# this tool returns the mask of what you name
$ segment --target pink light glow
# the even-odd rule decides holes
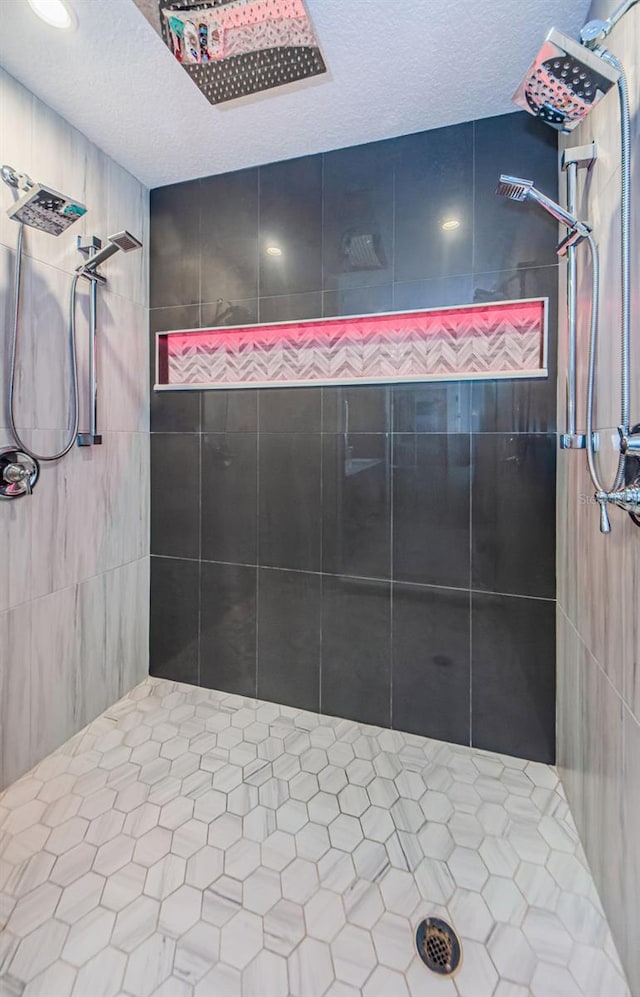
[[[533,300],[355,317],[164,333],[159,336],[159,382],[166,384],[234,384],[361,380],[388,378],[440,376],[478,372],[490,373],[494,361],[496,374],[541,368],[543,358],[545,301]]]

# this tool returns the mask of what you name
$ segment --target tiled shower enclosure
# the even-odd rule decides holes
[[[158,189],[151,196],[151,334],[161,330],[387,311],[529,297],[549,297],[550,377],[545,381],[457,382],[411,386],[242,390],[159,394],[152,397],[152,543],[151,662],[152,674],[543,761],[553,761],[555,748],[555,344],[557,282],[556,225],[545,216],[493,196],[499,172],[531,173],[552,196],[557,188],[555,135],[525,114],[509,115]],[[357,234],[371,234],[377,253],[376,269],[355,270],[345,246]],[[443,233],[440,222],[452,214],[461,221],[459,230]]]

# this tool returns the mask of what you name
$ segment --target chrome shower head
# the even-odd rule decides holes
[[[521,202],[526,200],[528,193],[533,187],[533,181],[513,177],[506,175],[501,175],[496,191],[497,195]]]
[[[0,169],[0,177],[9,186],[26,192],[7,212],[8,216],[21,223],[56,236],[61,234],[75,221],[86,213],[86,207],[80,203],[59,193],[46,185],[34,183],[26,174],[20,174],[11,167],[4,164]]]
[[[121,251],[126,253],[141,248],[142,242],[125,230],[124,231],[108,236],[108,244],[76,269],[76,272],[84,275],[88,275],[95,271],[98,267],[117,252]]]
[[[619,74],[614,67],[573,39],[552,28],[547,35],[543,45],[512,98],[515,103],[530,113],[539,117],[559,131],[568,132],[575,128],[618,80]]]
[[[502,174],[499,179],[495,194],[520,202],[531,200],[539,204],[558,221],[565,225],[569,230],[577,233],[583,237],[590,231],[589,227],[574,216],[551,198],[535,188],[533,181],[521,178]]]

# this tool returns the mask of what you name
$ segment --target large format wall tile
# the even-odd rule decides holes
[[[34,757],[31,748],[31,714],[32,692],[31,658],[32,626],[32,602],[26,602],[15,608],[0,614],[0,644],[2,651],[0,658],[0,785],[6,786],[30,768]]]
[[[397,729],[463,744],[470,744],[470,637],[469,618],[470,596],[469,592],[398,583],[393,588],[392,671],[392,726]]]
[[[98,309],[101,351],[100,390],[98,398],[98,425],[108,427],[110,431],[135,432],[149,432],[149,383],[148,379],[147,310],[144,306],[114,293],[105,291],[100,297]]]
[[[259,391],[259,428],[261,433],[316,433],[321,431],[322,409],[322,387],[279,388],[275,387]]]
[[[162,677],[170,677],[176,680],[195,684],[199,683],[199,635],[200,567],[197,561],[151,556],[151,602],[152,610],[150,633],[150,673]]]
[[[206,178],[200,181],[199,194],[201,203],[200,230],[201,263],[200,300],[206,302],[226,301],[256,297],[258,293],[258,168],[234,172],[223,176]]]
[[[202,436],[202,464],[201,555],[204,560],[256,564],[257,558],[257,435],[253,433],[211,433]]]
[[[324,576],[322,583],[322,663],[320,708],[324,712],[382,726],[390,726],[390,583],[346,577]]]
[[[130,690],[142,680],[148,672],[149,645],[150,575],[150,557],[146,556],[107,573],[105,577],[106,589],[106,658],[108,669],[117,669],[118,696],[122,695],[125,690]]]
[[[394,271],[393,190],[394,180],[394,141],[385,141],[328,152],[324,158],[323,215],[323,287],[342,290],[360,285],[390,284]],[[370,257],[367,269],[362,269],[358,263],[363,244],[369,246]]]
[[[204,432],[215,433],[244,433],[257,432],[258,406],[258,389],[243,389],[229,391],[214,391],[202,393],[202,428]],[[200,397],[199,393],[187,393],[189,396],[196,399]]]
[[[29,228],[25,230],[16,400],[17,422],[28,446],[48,455],[67,441],[70,423],[69,296],[73,271],[80,260],[75,237],[94,235],[105,241],[108,234],[126,229],[143,242],[145,250],[113,256],[104,267],[107,285],[98,289],[98,417],[103,446],[72,449],[62,461],[41,463],[39,482],[31,497],[0,504],[0,539],[6,568],[0,586],[1,673],[0,715],[0,787],[19,776],[138,682],[148,669],[149,438],[148,433],[149,358],[147,325],[149,220],[148,192],[140,183],[49,108],[0,69],[0,100],[3,116],[3,159],[15,168],[85,203],[88,213],[57,239]],[[6,334],[0,354],[1,426],[5,425],[9,338],[14,300],[13,266],[18,226],[0,212],[0,314]],[[76,320],[80,381],[80,430],[87,429],[88,285],[80,284],[77,297]],[[8,429],[0,429],[0,445],[10,443]]]
[[[479,590],[552,598],[555,594],[555,499],[554,492],[555,476],[556,438],[552,436],[496,434],[478,434],[473,438],[472,527],[472,587]]]
[[[152,462],[151,549],[154,554],[187,558],[198,558],[200,554],[200,436],[193,434],[166,434],[154,433],[151,437]]]
[[[558,186],[556,157],[557,137],[553,131],[527,114],[511,114],[479,120],[475,123],[474,230],[473,273],[549,265],[556,262],[554,245],[557,233],[557,224],[549,214],[535,206],[524,205],[494,195],[500,174],[533,179],[536,186],[555,200]]]
[[[397,140],[395,233],[396,239],[395,280],[403,281],[471,273],[472,268],[473,222],[473,122],[451,128],[443,128],[404,137]],[[442,231],[442,222],[455,217],[461,224],[455,231]]]
[[[385,385],[361,385],[356,386],[325,386],[322,390],[322,428],[325,433],[341,432],[351,435],[359,433],[386,433],[391,431],[392,425],[391,421],[390,388]]]
[[[472,592],[471,638],[472,644],[472,745],[549,763],[555,761],[555,606],[553,601]]]
[[[257,569],[253,567],[203,562],[201,566],[201,591],[200,604],[201,624],[200,647],[200,677],[203,685],[252,697],[256,696],[256,597]]]
[[[439,307],[548,295],[550,379],[358,385],[163,393],[152,399],[152,433],[201,438],[201,492],[188,497],[185,484],[175,484],[184,509],[193,517],[198,497],[201,528],[201,684],[252,695],[266,698],[470,743],[471,589],[554,596],[553,467],[555,413],[556,227],[521,205],[506,206],[493,193],[498,172],[533,162],[539,184],[553,194],[557,183],[554,139],[545,125],[518,113],[195,181],[157,192],[161,224],[152,244],[163,256],[157,269],[163,296],[151,310],[151,329],[210,327]],[[499,718],[508,705],[526,713],[530,690],[515,680],[492,688],[488,700],[503,749],[547,758],[555,704],[546,694],[539,725],[523,740]],[[194,543],[194,520],[180,534],[173,521],[154,531],[154,554],[172,544]],[[158,241],[176,223],[174,251],[179,253],[191,224],[191,245],[172,271],[170,250]],[[539,601],[520,600],[525,631],[538,619]],[[154,479],[154,524],[156,487],[167,488],[168,463],[161,453]],[[529,678],[545,690],[554,665],[551,651],[545,668]],[[189,272],[190,261],[200,261],[201,285],[198,297]],[[441,226],[448,216],[460,220],[460,228],[446,233]],[[491,227],[507,210],[503,239]],[[152,603],[152,632],[162,609]]]
[[[41,466],[40,480],[32,498],[39,501],[37,514],[33,513],[32,524],[31,571],[32,597],[38,597],[145,555],[148,550],[149,478],[149,438],[147,434],[103,433],[103,446],[90,448],[73,448],[63,461]],[[60,444],[62,433],[41,432],[31,434],[32,444],[39,452],[49,452]]]
[[[463,434],[396,434],[393,443],[393,499],[394,577],[399,580],[469,589],[470,497],[470,436]]]
[[[322,528],[322,570],[328,573],[380,578],[389,578],[391,573],[391,499],[390,490],[391,462],[391,441],[388,435],[356,434],[352,437],[325,433],[322,442],[323,447]]]
[[[321,566],[321,434],[291,433],[261,434],[259,441],[259,522],[258,550],[259,564],[266,566],[318,571]]]
[[[320,156],[309,156],[261,167],[259,173],[260,196],[259,217],[260,230],[259,241],[259,292],[261,296],[268,296],[320,290],[322,286],[322,161]],[[281,256],[268,255],[266,251],[269,246],[281,249]]]
[[[173,186],[155,189],[151,193],[150,206],[153,219],[150,242],[150,304],[152,308],[166,306],[194,304],[200,301],[200,224],[201,190],[200,181],[196,180]]]
[[[316,574],[261,568],[258,573],[258,682],[257,695],[261,698],[318,712],[320,698],[321,610],[321,577]]]
[[[640,756],[640,632],[638,608],[640,600],[640,532],[623,512],[611,510],[612,533],[605,537],[598,532],[598,512],[582,451],[558,453],[558,614],[563,623],[558,635],[558,754],[561,776],[632,992],[640,992],[640,960],[635,926],[639,918],[640,866],[638,779]],[[596,381],[596,424],[601,444],[599,463],[609,486],[617,457],[609,442],[619,420],[620,160],[618,100],[615,87],[569,138],[561,141],[562,149],[595,141],[598,154],[587,181],[579,184],[577,212],[592,223],[602,262],[599,357]],[[628,76],[632,126],[632,192],[638,187],[640,157],[638,64],[640,60],[640,7],[633,8],[607,37],[607,46],[624,65]],[[590,269],[579,261],[578,328],[587,329],[590,315]],[[631,248],[632,328],[638,324],[639,304],[634,290],[640,281],[640,255]],[[558,391],[561,411],[567,365],[566,322],[561,320]],[[631,378],[631,419],[637,422],[640,397],[639,366],[632,353]],[[579,352],[578,397],[584,399],[586,376],[585,352]],[[591,17],[608,17],[616,4],[603,0],[594,3]],[[636,206],[632,212],[631,247],[638,245],[640,215]],[[579,409],[579,429],[584,429],[583,416]],[[578,696],[579,710],[572,702]]]

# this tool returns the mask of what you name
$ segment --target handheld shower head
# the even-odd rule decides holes
[[[126,253],[141,248],[142,242],[128,232],[124,231],[108,236],[108,244],[97,252],[94,256],[90,257],[82,264],[76,268],[76,273],[85,276],[89,276],[96,271],[98,267],[117,252],[121,251]]]
[[[533,181],[509,176],[507,175],[501,175],[495,194],[506,197],[506,198],[521,202],[526,200],[528,193],[533,187]]]
[[[518,87],[512,99],[520,107],[543,120],[559,131],[568,132],[575,128],[618,80],[619,72],[603,59],[571,38],[552,28],[547,35],[543,45]]]
[[[584,238],[590,231],[589,226],[579,220],[551,198],[535,188],[533,181],[502,174],[499,179],[495,194],[520,202],[531,200],[539,204],[558,221],[563,224],[571,231]]]

